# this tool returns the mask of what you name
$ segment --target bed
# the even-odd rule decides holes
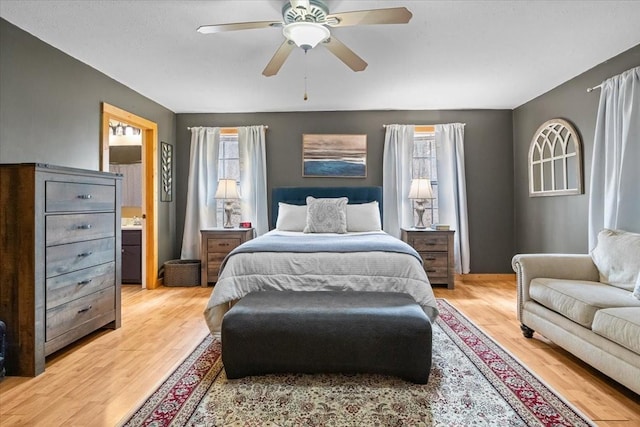
[[[411,295],[433,322],[438,314],[435,298],[418,253],[407,244],[381,231],[382,187],[280,187],[272,191],[272,230],[264,235],[247,242],[234,249],[224,260],[219,277],[205,309],[205,319],[212,334],[219,336],[224,315],[234,303],[249,293],[259,291],[368,291],[399,292]]]

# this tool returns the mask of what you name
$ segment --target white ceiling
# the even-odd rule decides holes
[[[405,6],[414,14],[410,23],[402,25],[374,25],[331,29],[332,33],[370,64],[364,72],[354,73],[323,47],[316,47],[307,54],[309,101],[303,101],[305,62],[303,50],[295,49],[276,76],[264,77],[261,73],[284,38],[278,28],[257,29],[205,35],[195,32],[199,25],[233,22],[279,20],[283,0],[187,1],[60,1],[56,0],[24,1],[1,0],[0,16],[37,37],[177,113],[417,109],[512,109],[624,51],[640,43],[640,1],[403,1],[327,0],[330,13],[368,9]]]

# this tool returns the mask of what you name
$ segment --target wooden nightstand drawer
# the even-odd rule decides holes
[[[208,238],[207,241],[207,249],[209,253],[213,252],[222,253],[226,254],[236,247],[242,243],[240,238]]]
[[[412,243],[410,243],[418,252],[425,251],[448,251],[448,235],[430,235],[430,232],[423,232],[424,235],[414,236],[412,238]]]
[[[445,252],[419,252],[424,262],[425,270],[428,266],[430,268],[448,268],[448,254]]]

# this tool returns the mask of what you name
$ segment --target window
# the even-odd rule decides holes
[[[437,169],[436,152],[435,133],[432,126],[416,126],[416,130],[414,136],[414,145],[412,163],[412,179],[417,178],[427,178],[431,180],[434,198],[427,200],[425,204],[424,222],[427,226],[439,223],[438,206],[438,190]],[[414,225],[418,219],[414,210]]]
[[[238,135],[234,128],[233,130],[222,129],[220,137],[218,172],[218,179],[235,179],[239,189],[240,171],[239,154]],[[240,200],[233,200],[233,211],[231,221],[234,227],[238,227],[241,220]],[[224,200],[217,200],[216,207],[216,212],[217,224],[221,225],[224,224]]]

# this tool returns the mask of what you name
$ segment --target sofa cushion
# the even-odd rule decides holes
[[[640,354],[640,307],[624,307],[622,308],[612,308],[599,310],[595,315],[593,322],[592,330],[597,334],[627,348],[636,353]]]
[[[543,278],[535,278],[531,283],[529,292],[532,299],[546,307],[560,314],[585,327],[590,328],[596,313],[599,309],[617,307],[640,307],[640,300],[631,297],[631,293],[619,288],[597,282]]]
[[[635,298],[640,300],[640,273],[637,278],[635,286],[633,291],[633,295]]]
[[[600,282],[620,287],[629,291],[633,290],[635,281],[640,273],[640,234],[617,230],[603,229],[598,235],[597,244],[591,253],[592,258],[594,263],[598,269],[600,276]]]

